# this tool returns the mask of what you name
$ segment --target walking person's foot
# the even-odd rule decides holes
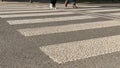
[[[73,7],[74,9],[79,8],[75,5],[73,5]]]
[[[50,9],[53,9],[53,4],[50,4],[49,8],[50,6]]]
[[[53,9],[56,9],[56,7],[53,7]]]
[[[49,9],[57,9],[55,8],[57,7],[52,4],[51,3],[49,7],[51,8]]]
[[[53,9],[56,9],[56,5],[53,5]]]

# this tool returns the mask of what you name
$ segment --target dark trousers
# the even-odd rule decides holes
[[[51,0],[51,4],[52,4],[54,8],[56,5],[57,0]]]
[[[76,6],[76,0],[72,0],[74,6],[75,4]],[[69,3],[69,0],[64,1],[67,3]]]

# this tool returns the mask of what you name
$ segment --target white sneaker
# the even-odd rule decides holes
[[[53,5],[51,3],[49,7],[51,8],[49,9],[53,9]]]

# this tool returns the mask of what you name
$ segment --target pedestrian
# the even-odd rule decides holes
[[[56,9],[56,4],[57,0],[51,0],[50,5],[50,9]]]
[[[76,5],[76,0],[72,0],[73,4],[73,8],[78,8]],[[65,0],[65,7],[67,7],[69,2],[69,0]]]

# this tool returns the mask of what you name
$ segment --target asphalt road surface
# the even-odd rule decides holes
[[[38,4],[18,3],[0,3],[0,68],[120,68],[120,5],[113,4],[105,5],[107,4],[102,5],[102,4],[97,5],[93,4],[80,4],[78,5],[79,9],[72,9],[70,4],[68,8],[64,8],[63,6],[60,6],[64,4],[59,4],[57,9],[53,10],[48,8],[48,4],[47,3],[43,4]]]

